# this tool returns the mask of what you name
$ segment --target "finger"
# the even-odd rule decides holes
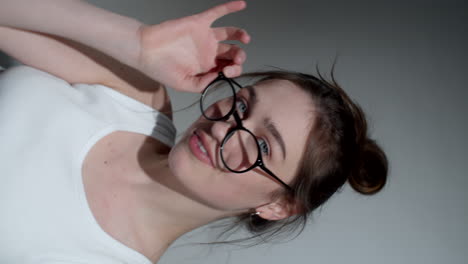
[[[229,65],[231,66],[226,66],[223,70],[224,75],[229,78],[234,78],[240,76],[240,75],[242,72],[242,66],[240,65]]]
[[[246,44],[250,42],[250,37],[248,33],[243,29],[235,27],[220,27],[218,28],[213,28],[213,31],[215,35],[215,37],[218,41],[233,40],[241,41],[242,43]]]
[[[244,50],[239,47],[235,45],[229,44],[220,43],[218,47],[217,54],[217,59],[229,60],[236,64],[241,64],[245,62],[246,58],[246,54]]]
[[[200,15],[204,16],[209,20],[210,24],[221,17],[231,13],[239,11],[245,8],[246,6],[246,2],[244,1],[232,1],[211,8],[201,13]]]
[[[196,79],[197,85],[196,83],[197,91],[201,93],[212,81],[216,79],[218,75],[218,71],[211,71],[207,73],[202,75],[200,75],[195,77]]]

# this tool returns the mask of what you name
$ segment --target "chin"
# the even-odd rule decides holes
[[[222,172],[211,167],[196,158],[190,149],[188,142],[193,129],[189,129],[187,133],[180,140],[171,150],[168,157],[168,164],[172,175],[170,183],[173,189],[192,200],[218,211],[223,211],[244,208],[246,203],[241,197],[247,198],[241,193],[246,190],[239,185],[238,177],[232,177],[229,172]]]
[[[175,190],[190,199],[198,203],[215,210],[222,211],[226,210],[226,192],[223,192],[224,184],[220,177],[223,176],[208,167],[193,156],[187,144],[188,139],[185,135],[172,149],[169,154],[168,161],[169,167],[172,173],[171,188]]]
[[[213,173],[213,168],[208,167],[194,156],[189,146],[189,140],[193,133],[195,129],[191,126],[185,133],[181,139],[173,147],[169,153],[168,160],[169,166],[174,176],[183,178],[185,174],[186,175],[201,174],[207,175]]]
[[[172,184],[178,185],[173,187],[192,199],[201,200],[206,204],[208,197],[201,197],[207,195],[207,184],[211,183],[210,177],[213,176],[213,171],[208,168],[194,157],[188,146],[188,137],[185,135],[171,150],[168,157],[168,164],[172,175],[171,176],[173,180]]]
[[[187,135],[183,135],[185,136],[175,145],[173,147],[169,153],[168,157],[168,161],[169,167],[174,177],[180,178],[194,170],[193,166],[194,164],[192,157],[190,157],[190,153],[187,144]]]

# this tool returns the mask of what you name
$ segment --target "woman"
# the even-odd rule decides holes
[[[236,40],[247,44],[251,38],[244,30],[233,27],[211,28],[212,22],[222,16],[246,8],[243,1],[229,2],[195,15],[151,26],[92,6],[82,1],[40,1],[15,0],[2,2],[0,14],[0,49],[27,65],[9,69],[0,75],[0,108],[2,149],[0,155],[4,163],[0,165],[5,176],[0,207],[6,213],[2,220],[0,261],[7,263],[155,263],[174,240],[190,230],[220,219],[236,217],[255,234],[268,234],[286,226],[295,226],[305,222],[307,215],[327,200],[348,179],[352,187],[364,194],[373,194],[384,186],[387,172],[387,160],[380,148],[368,137],[364,114],[346,95],[338,85],[304,74],[281,71],[246,74],[261,80],[243,88],[231,78],[240,76],[246,55],[237,45],[220,43],[224,40]],[[182,91],[203,92],[200,103],[203,114],[185,133],[177,144],[173,146],[175,131],[170,114],[170,103],[163,85]],[[213,86],[220,90],[224,84],[228,93],[236,88],[236,94],[219,101],[210,101]]]

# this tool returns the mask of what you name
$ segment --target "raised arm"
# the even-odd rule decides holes
[[[80,83],[103,84],[114,88],[122,86],[119,75],[113,72],[109,66],[116,63],[106,63],[110,58],[78,43],[52,35],[13,28],[0,26],[0,51],[5,53],[24,64],[44,71],[52,74],[70,83]]]
[[[170,118],[172,117],[170,112],[171,106],[165,87],[158,82],[146,76],[140,72],[96,50],[76,42],[56,36],[35,32],[0,26],[0,50],[24,64],[31,66],[52,74],[70,83],[81,83],[100,84],[105,85],[139,101],[164,113]]]
[[[45,33],[64,37],[87,45],[115,58],[125,64],[135,67],[137,63],[139,54],[139,38],[138,31],[142,23],[132,18],[122,16],[94,6],[84,1],[76,0],[0,0],[0,26],[4,26]]]
[[[210,28],[213,22],[223,16],[243,9],[246,5],[244,1],[235,1],[219,5],[201,13],[186,17],[172,20],[156,25],[145,25],[134,19],[119,15],[78,0],[0,0],[0,25],[49,34],[69,39],[84,44],[104,53],[140,71],[156,81],[180,91],[199,92],[211,81],[216,78],[218,71],[223,71],[227,77],[235,77],[240,75],[246,56],[244,50],[233,44],[220,43],[225,40],[237,40],[247,44],[250,40],[249,35],[241,28],[229,27]]]

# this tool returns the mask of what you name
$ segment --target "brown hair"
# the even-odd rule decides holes
[[[207,244],[218,244],[242,242],[258,238],[257,242],[252,245],[267,241],[281,234],[289,234],[293,231],[299,229],[298,235],[302,232],[308,219],[312,212],[323,204],[348,181],[354,190],[365,195],[375,194],[383,188],[386,182],[388,170],[388,161],[386,155],[376,141],[368,137],[368,129],[365,114],[359,105],[352,100],[336,82],[333,74],[334,66],[331,72],[332,82],[325,80],[317,68],[318,78],[311,75],[292,71],[280,70],[246,73],[238,78],[246,77],[261,78],[256,83],[268,80],[287,80],[297,85],[311,97],[316,109],[316,118],[315,123],[308,135],[307,145],[300,162],[298,172],[290,186],[294,189],[293,194],[279,193],[274,195],[285,195],[291,201],[298,201],[301,206],[301,212],[286,219],[275,221],[266,220],[257,215],[245,214],[238,216],[235,222],[228,222],[228,228],[217,237],[228,236],[235,232],[240,226],[244,226],[253,235],[249,238],[218,242]],[[226,227],[222,221],[220,226]]]

